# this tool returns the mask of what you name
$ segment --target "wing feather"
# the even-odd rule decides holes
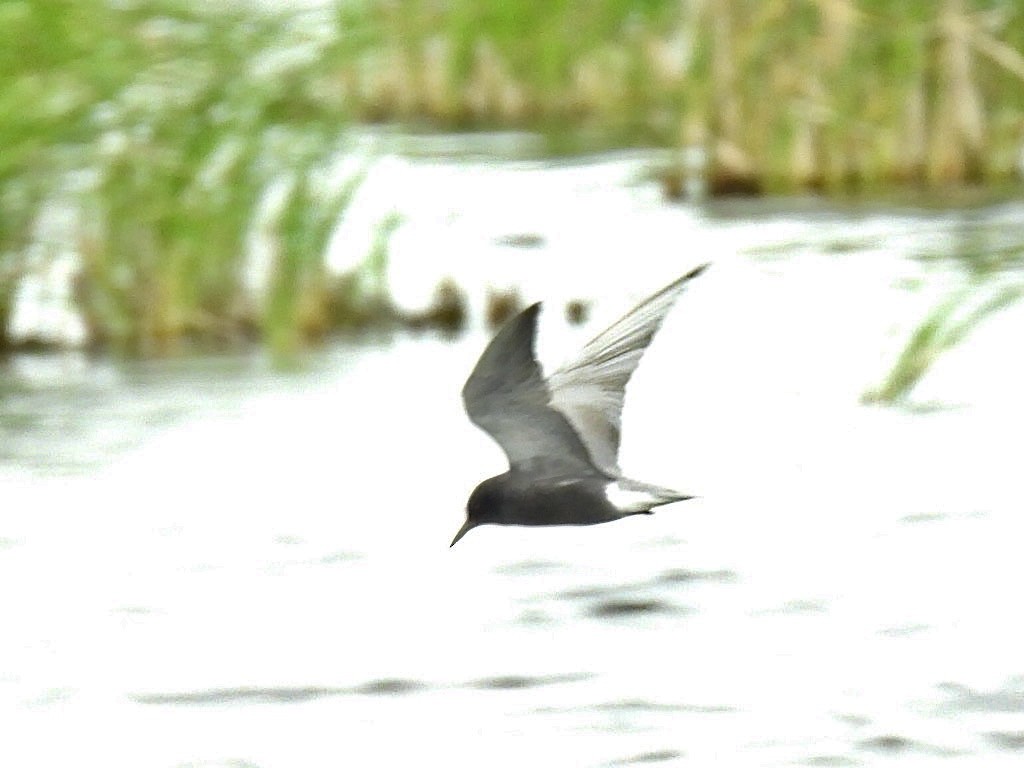
[[[580,437],[562,413],[550,407],[551,397],[535,355],[534,345],[539,304],[534,304],[506,323],[489,343],[463,388],[463,402],[471,421],[490,435],[503,449],[513,470],[532,471],[536,473],[571,473],[582,476],[597,474]]]
[[[534,350],[539,304],[533,304],[503,326],[487,346],[462,390],[464,406],[472,422],[492,436],[505,452],[512,469],[544,474],[559,474],[619,476],[618,454],[625,387],[671,307],[690,281],[706,269],[707,264],[693,270],[643,302],[588,343],[575,361],[561,367],[545,381]]]
[[[593,461],[602,472],[616,476],[620,474],[618,458],[625,387],[636,368],[644,352],[669,311],[690,281],[706,269],[707,263],[691,271],[640,304],[585,345],[577,359],[554,372],[547,381],[552,407],[564,414],[581,438]]]

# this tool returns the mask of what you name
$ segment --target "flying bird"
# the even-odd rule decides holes
[[[469,419],[498,442],[509,462],[509,471],[483,481],[474,489],[467,503],[467,518],[450,545],[454,546],[470,529],[483,524],[522,525],[587,525],[614,521],[634,514],[650,514],[654,507],[693,498],[679,492],[624,477],[618,465],[621,419],[625,387],[664,318],[690,281],[706,269],[706,263],[683,276],[640,304],[584,346],[578,358],[544,378],[534,348],[540,303],[534,303],[505,324],[488,344],[462,390],[464,404]]]

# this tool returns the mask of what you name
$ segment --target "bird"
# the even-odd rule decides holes
[[[469,496],[465,521],[451,542],[451,548],[473,528],[486,524],[532,526],[599,524],[638,514],[651,514],[654,507],[694,498],[688,494],[624,477],[618,459],[625,388],[644,353],[675,301],[708,265],[704,263],[647,298],[585,345],[577,358],[544,377],[534,350],[540,302],[531,305],[504,324],[489,342],[462,389],[463,404],[471,422],[495,439],[508,459],[509,471],[482,481]]]

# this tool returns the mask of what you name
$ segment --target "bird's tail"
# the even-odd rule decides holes
[[[636,513],[649,511],[654,507],[689,499],[695,497],[674,490],[622,477],[617,480],[608,490],[609,501],[621,511]]]

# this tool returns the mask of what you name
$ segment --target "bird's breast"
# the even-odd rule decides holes
[[[605,490],[608,480],[588,478],[583,480],[567,479],[547,481],[535,484],[516,495],[515,502],[512,506],[510,523],[524,525],[587,525],[605,522],[619,518],[623,515],[609,500]]]

